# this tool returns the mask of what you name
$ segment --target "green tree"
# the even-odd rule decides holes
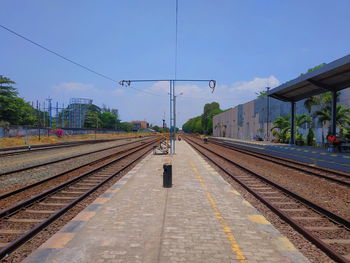
[[[18,96],[18,92],[17,92],[16,88],[13,87],[12,84],[16,84],[15,82],[8,78],[1,75],[0,76],[0,96],[10,97],[13,98]]]
[[[194,118],[192,118],[185,123],[182,128],[183,128],[184,132],[191,133],[201,133],[203,132],[202,127],[202,116],[198,116]]]
[[[212,112],[215,110],[220,110],[220,106],[219,103],[215,102],[211,102],[213,103],[208,103],[204,105],[203,114],[201,115],[202,117],[202,122],[201,120],[202,125],[202,129],[205,134],[209,134],[212,133],[213,127],[210,126],[210,120],[211,120],[213,116]]]
[[[6,77],[0,76],[0,121],[5,122],[16,125],[31,125],[35,124],[35,112],[32,106],[21,98],[18,95],[17,89],[11,85],[16,83],[10,79]]]
[[[115,115],[111,112],[103,112],[99,117],[101,121],[101,126],[102,128],[111,129],[115,129],[117,125],[117,119]]]
[[[256,93],[258,96],[258,98],[263,98],[267,96],[267,91],[258,91],[260,92]]]
[[[202,132],[205,134],[212,134],[213,130],[212,119],[214,115],[220,113],[221,111],[219,103],[215,102],[213,102],[204,105],[203,113],[201,116]]]
[[[129,132],[130,132],[134,129],[134,125],[130,123],[126,122],[122,122],[119,124],[119,128],[124,131]]]
[[[88,111],[85,116],[84,127],[87,128],[101,128],[101,120],[99,116],[99,113],[92,111]]]

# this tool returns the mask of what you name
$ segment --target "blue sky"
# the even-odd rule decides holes
[[[217,87],[213,95],[205,83],[181,83],[176,86],[177,92],[184,94],[177,99],[178,124],[182,125],[188,118],[201,114],[205,103],[218,101],[224,109],[255,99],[256,93],[268,85],[273,87],[296,77],[309,68],[324,62],[330,62],[350,53],[350,15],[350,1],[346,0],[263,0],[216,0],[179,0],[178,33],[178,78],[193,79],[217,79]],[[101,1],[83,0],[72,1],[64,0],[56,1],[34,0],[30,1],[2,0],[0,24],[5,26],[75,61],[117,80],[126,79],[161,79],[174,78],[175,18],[175,0],[105,0]],[[93,74],[63,60],[0,28],[0,50],[1,54],[0,73],[16,81],[21,96],[30,101],[44,101],[47,96],[66,105],[71,97],[92,98],[95,104],[118,108],[123,121],[144,120],[160,125],[164,111],[168,120],[168,83],[135,84],[133,87],[160,95],[154,96],[127,88]]]

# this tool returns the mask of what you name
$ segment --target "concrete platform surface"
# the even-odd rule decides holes
[[[286,144],[276,143],[261,141],[253,141],[237,139],[222,137],[213,137],[213,139],[220,140],[237,146],[243,148],[245,148],[260,152],[264,152],[268,154],[275,155],[294,160],[303,162],[344,172],[350,173],[350,152],[334,152],[336,153],[327,152],[324,148],[308,146],[297,146],[295,145],[291,146]]]
[[[300,262],[309,262],[302,254],[254,208],[246,201],[185,142],[177,142],[177,154],[171,156],[149,155],[123,178],[92,204],[79,214],[60,231],[53,236],[37,250],[24,260],[25,263],[42,262],[91,262],[95,263],[110,262],[238,262]],[[173,188],[162,188],[162,163],[173,163]]]

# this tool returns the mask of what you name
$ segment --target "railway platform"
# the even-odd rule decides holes
[[[177,143],[177,154],[169,156],[165,155],[149,155],[89,206],[27,258],[24,263],[43,262],[165,262],[299,262],[309,262],[293,245],[290,241],[277,230],[230,185],[197,153],[186,142],[182,141]],[[173,187],[169,188],[162,188],[163,163],[171,163],[173,167]]]
[[[307,146],[290,146],[286,144],[266,142],[267,141],[254,141],[237,139],[222,137],[213,137],[214,140],[217,140],[234,145],[238,147],[247,148],[255,151],[269,153],[267,154],[275,155],[310,164],[320,166],[331,169],[338,170],[343,172],[350,173],[350,152],[341,152],[331,153],[322,148]]]

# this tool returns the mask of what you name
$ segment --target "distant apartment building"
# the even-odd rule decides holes
[[[134,130],[136,131],[142,129],[146,129],[150,126],[149,125],[146,121],[131,121],[130,123],[134,125]]]

